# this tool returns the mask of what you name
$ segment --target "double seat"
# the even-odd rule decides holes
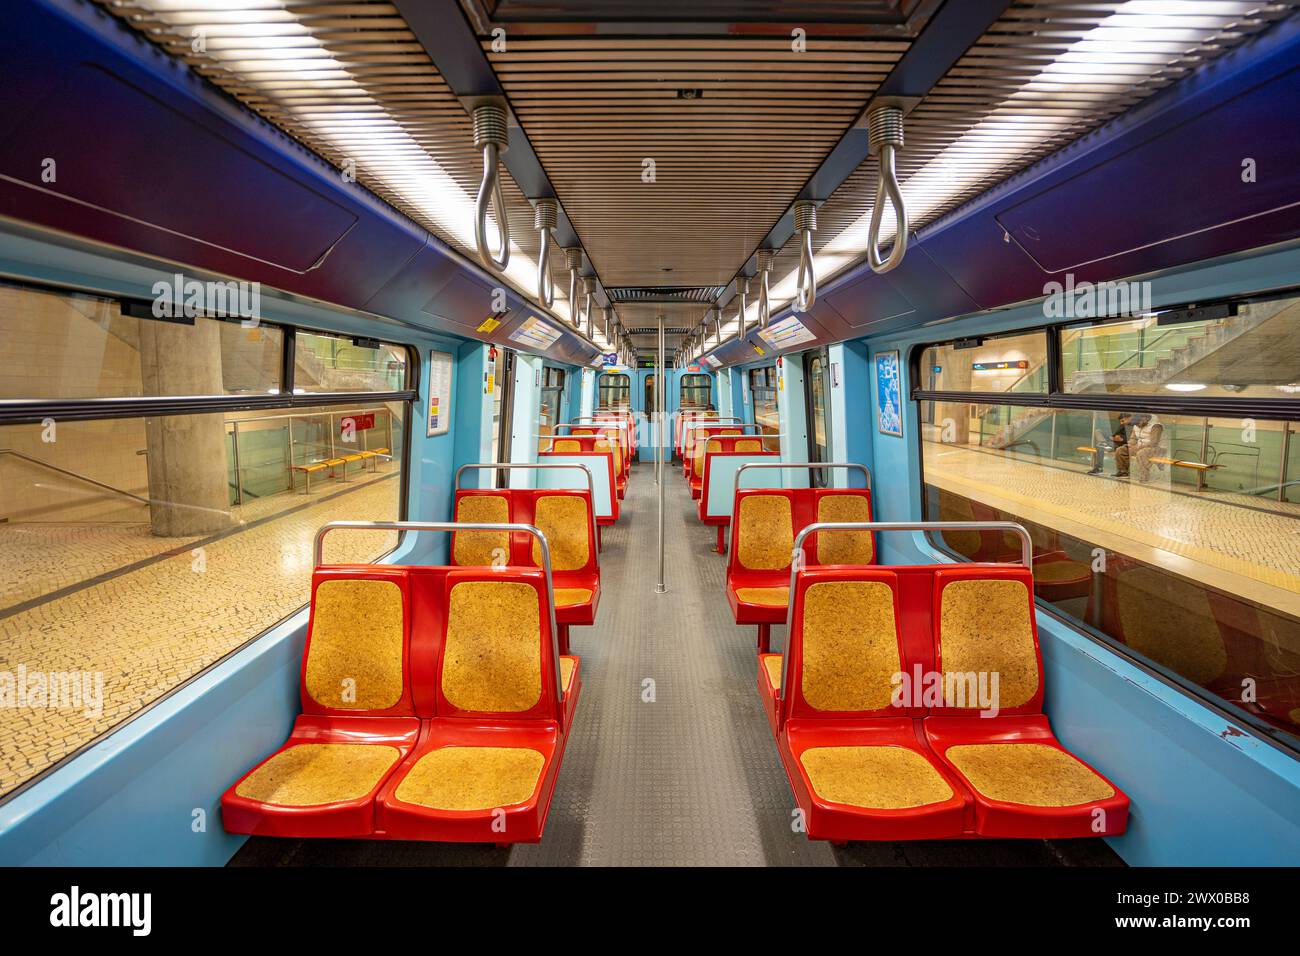
[[[747,435],[739,430],[733,429],[695,441],[693,453],[687,463],[687,479],[692,499],[701,500],[709,456],[713,454],[737,454],[741,453],[760,454],[765,451],[761,436],[754,434]]]
[[[561,654],[569,652],[569,629],[571,625],[588,626],[594,624],[600,597],[600,579],[591,496],[586,490],[536,489],[456,489],[454,519],[456,523],[509,523],[534,526],[544,534],[550,549],[558,637]],[[458,567],[542,566],[540,543],[529,533],[499,530],[485,531],[454,531],[451,548],[451,563]]]
[[[339,565],[318,567],[313,576],[309,628],[300,677],[301,712],[286,743],[242,777],[221,797],[223,820],[227,832],[288,837],[335,837],[496,843],[535,842],[541,837],[580,689],[579,659],[556,652],[545,571],[527,567],[479,568]]]
[[[1032,838],[1097,837],[1124,832],[1130,801],[1112,782],[1060,746],[1042,710],[1044,679],[1034,615],[1032,572],[1025,566],[940,565],[908,567],[809,567],[798,571],[786,655],[759,656],[758,687],[810,838],[838,841],[997,837]]]
[[[758,625],[758,648],[761,654],[769,650],[771,625],[785,623],[788,609],[791,558],[797,533],[815,522],[862,522],[871,521],[871,497],[868,489],[830,488],[738,489],[734,498],[730,553],[726,579],[726,594],[737,625]],[[804,565],[870,565],[876,561],[875,540],[870,530],[825,531],[811,537],[804,556]]]
[[[686,424],[683,432],[682,443],[682,474],[688,481],[697,470],[702,474],[703,457],[709,439],[721,436],[744,436],[744,429],[739,423],[705,424],[700,420]],[[696,497],[693,489],[692,497]]]

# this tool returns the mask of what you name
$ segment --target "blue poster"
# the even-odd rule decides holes
[[[884,434],[902,438],[900,362],[898,351],[890,351],[875,354],[876,395],[878,414],[878,430]]]

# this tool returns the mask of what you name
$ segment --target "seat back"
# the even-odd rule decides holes
[[[869,521],[871,517],[870,493],[867,489],[749,488],[734,492],[731,570],[763,570],[788,569],[795,538],[805,527],[818,522],[839,521]],[[806,564],[811,565],[874,565],[876,557],[873,531],[821,531],[805,540]],[[746,470],[745,475],[758,480],[765,473],[779,476],[780,468]],[[784,551],[783,563],[773,566],[778,551]]]
[[[553,572],[598,572],[595,538],[595,516],[591,497],[586,489],[543,489],[493,490],[461,489],[456,492],[455,521],[525,524],[537,527],[546,537],[551,554]],[[458,531],[453,533],[452,564],[462,567],[542,566],[540,543],[531,534],[490,531]]]
[[[734,500],[735,475],[741,465],[754,462],[771,461],[780,455],[778,451],[764,451],[760,439],[741,437],[711,438],[710,445],[719,442],[722,450],[706,450],[699,506],[699,517],[706,522],[725,523],[730,521]],[[749,487],[761,487],[765,476],[770,476],[770,486],[779,486],[781,482],[779,470],[753,470],[746,473],[756,482]]]
[[[616,490],[616,474],[612,452],[541,452],[538,457],[539,463],[556,463],[587,467],[592,475],[594,487],[594,509],[598,521],[603,524],[611,523],[619,517],[619,505]],[[542,469],[537,472],[537,486],[543,489],[573,489],[587,485],[576,469]]]
[[[1021,566],[944,565],[933,570],[931,629],[934,636],[935,669],[945,680],[942,704],[929,710],[934,715],[970,715],[985,709],[978,699],[981,688],[994,693],[1000,714],[1041,714],[1043,697],[1042,659],[1037,634],[1031,569]]]
[[[531,512],[527,523],[537,527],[546,537],[550,549],[553,572],[596,571],[595,519],[589,494],[585,491],[538,490],[527,496]],[[543,564],[540,543],[529,535],[529,551],[527,563],[539,567]]]
[[[873,532],[864,531],[821,531],[809,539],[809,562],[821,565],[864,565],[876,563]],[[809,489],[806,497],[811,501],[806,523],[839,522],[868,522],[872,520],[871,497],[868,489]],[[803,497],[803,490],[798,490],[797,496]]]
[[[748,489],[737,494],[734,512],[730,563],[732,570],[755,571],[785,570],[789,569],[795,534],[793,489]]]
[[[408,570],[402,567],[356,566],[321,566],[313,574],[308,631],[300,674],[302,713],[322,715],[409,716],[415,714],[410,674],[411,602]]]
[[[698,481],[702,476],[705,456],[711,441],[723,436],[743,437],[743,430],[736,426],[715,426],[699,427],[688,430],[688,449],[686,459],[688,463],[688,477]],[[723,450],[720,445],[713,450]]]
[[[457,531],[452,534],[451,563],[457,566],[501,566],[509,563],[511,545],[509,531]],[[453,520],[458,523],[513,523],[511,503],[514,491],[509,489],[498,490],[482,489],[458,489],[455,498]]]
[[[809,568],[797,572],[790,629],[786,645],[781,710],[782,718],[842,719],[848,717],[893,717],[917,715],[921,712],[896,696],[902,674],[908,673],[910,663],[904,648],[897,576],[891,569],[873,568]]]
[[[510,567],[501,569],[449,569],[445,576],[441,604],[443,611],[437,633],[434,709],[438,717],[507,720],[562,720],[556,692],[559,665],[550,628],[551,609],[547,599],[545,575],[541,570]]]

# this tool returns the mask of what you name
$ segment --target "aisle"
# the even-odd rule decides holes
[[[794,802],[756,690],[755,628],[735,626],[724,593],[725,558],[710,551],[716,534],[698,520],[679,467],[666,467],[666,594],[657,594],[656,491],[652,462],[635,466],[618,526],[606,529],[601,557],[602,595],[596,627],[572,629],[572,650],[582,658],[582,693],[542,843],[512,847],[361,841],[251,839],[231,865],[744,866],[801,865],[1113,865],[1117,858],[1099,841],[1038,842],[994,841],[858,844],[839,849],[792,831]],[[784,627],[773,627],[774,649],[782,645]]]

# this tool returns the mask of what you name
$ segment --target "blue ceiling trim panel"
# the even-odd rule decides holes
[[[0,39],[0,127],[7,136],[0,160],[0,213],[138,252],[357,308],[424,244],[426,233],[360,188],[344,183],[336,170],[95,8],[53,0],[14,4]],[[56,160],[56,182],[41,182],[43,157]],[[51,77],[70,78],[52,90],[41,87]]]
[[[840,327],[831,342],[891,331],[1041,297],[1046,283],[1074,273],[1076,281],[1104,281],[1151,273],[1300,237],[1300,126],[1295,117],[1300,95],[1300,22],[1290,20],[1277,27],[918,232],[901,266],[886,276],[875,275],[864,262],[823,287],[812,313],[827,327]],[[753,360],[753,342],[767,348],[752,331],[744,343],[731,343],[714,354],[727,365]],[[1256,182],[1242,182],[1242,160],[1255,159]],[[843,317],[843,324],[826,317],[824,302]],[[915,306],[906,315],[900,302]],[[788,306],[773,321],[792,313]]]
[[[346,182],[335,168],[97,8],[70,0],[25,0],[9,8],[0,42],[0,215],[213,274],[232,276],[354,309],[368,309],[435,330],[482,338],[462,321],[447,322],[450,305],[437,302],[435,282],[460,272],[490,290],[499,285],[414,223],[357,184]],[[597,351],[578,337],[566,332],[554,353],[586,364]],[[55,181],[42,181],[45,158],[55,159]],[[523,299],[511,291],[507,308],[523,310]],[[489,312],[490,292],[475,314],[479,323]],[[429,267],[433,274],[417,281],[412,274]]]

